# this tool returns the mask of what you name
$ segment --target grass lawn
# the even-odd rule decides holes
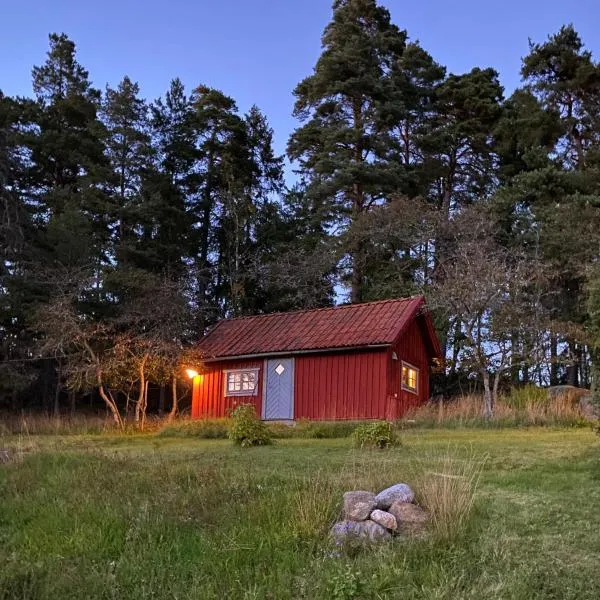
[[[147,436],[113,437],[91,436],[0,438],[0,447],[13,446],[23,451],[23,459],[0,467],[0,596],[2,600],[109,598],[206,599],[343,599],[350,598],[453,599],[596,599],[600,597],[600,443],[588,429],[486,430],[408,430],[402,447],[384,452],[353,450],[350,440],[280,440],[272,447],[239,450],[224,440],[200,440]],[[397,541],[371,550],[336,556],[326,541],[327,528],[339,505],[343,489],[374,489],[399,481],[416,482],[422,473],[440,468],[441,457],[450,454],[460,461],[487,456],[472,517],[460,535],[447,540]]]

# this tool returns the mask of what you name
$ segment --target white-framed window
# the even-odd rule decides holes
[[[258,380],[259,368],[253,368],[249,369],[224,370],[225,388],[225,396],[249,396],[256,395],[258,388]]]
[[[403,361],[401,367],[401,385],[402,389],[414,393],[418,393],[419,369],[413,365],[410,364]]]

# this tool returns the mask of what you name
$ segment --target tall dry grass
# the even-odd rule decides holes
[[[469,427],[492,426],[508,427],[513,426],[564,426],[573,427],[584,426],[588,423],[579,406],[579,395],[568,393],[549,398],[547,394],[541,395],[538,391],[529,393],[520,391],[518,395],[508,395],[501,397],[495,405],[493,417],[488,421],[483,418],[483,401],[480,395],[469,395],[445,402],[430,403],[414,409],[403,418],[404,423],[424,427],[446,426],[453,427]]]
[[[465,526],[474,505],[481,476],[487,457],[477,455],[470,449],[447,448],[444,450],[423,455],[414,460],[412,467],[414,471],[414,484],[418,502],[431,513],[431,527],[438,538],[448,539],[457,535]]]
[[[7,413],[0,415],[0,435],[59,435],[101,433],[114,430],[114,423],[111,418],[94,415],[78,414],[71,416],[52,416],[41,413],[31,412],[24,412],[19,414]]]
[[[37,412],[24,412],[19,414],[9,413],[0,413],[0,435],[22,435],[26,436],[41,435],[80,435],[109,433],[114,434],[120,434],[141,433],[134,423],[127,423],[125,430],[120,430],[109,415],[102,415],[79,413],[68,415],[53,416]],[[147,418],[143,433],[152,433],[158,431],[166,421],[157,417]]]

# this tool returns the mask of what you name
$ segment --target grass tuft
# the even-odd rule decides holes
[[[415,460],[415,489],[420,504],[430,512],[432,529],[439,539],[450,539],[457,536],[465,527],[474,505],[486,458],[478,456],[471,450],[447,449],[424,455]]]

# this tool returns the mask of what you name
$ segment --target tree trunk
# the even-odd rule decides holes
[[[500,375],[501,375],[500,371],[496,371],[494,375],[493,387],[492,404],[492,414],[495,409],[497,405],[498,399],[498,392],[500,380]]]
[[[145,411],[144,402],[146,390],[145,365],[148,356],[144,356],[140,362],[139,369],[139,390],[138,397],[136,405],[135,414],[135,422],[139,427],[141,420],[142,422],[145,416]]]
[[[168,423],[172,422],[175,418],[177,414],[178,408],[177,383],[177,379],[174,375],[171,382],[172,392],[172,405],[171,410],[168,417]]]
[[[60,359],[56,368],[56,383],[55,387],[54,400],[53,413],[55,418],[58,418],[60,415],[60,396],[62,391],[61,370],[61,365]]]
[[[456,373],[456,369],[458,362],[458,357],[460,349],[459,339],[461,331],[462,324],[461,319],[457,317],[453,326],[454,331],[453,336],[452,356],[452,360],[450,368],[450,374],[453,375]]]
[[[363,262],[364,256],[364,243],[360,238],[361,234],[360,231],[355,233],[358,237],[353,241],[351,250],[352,264],[351,289],[351,303],[358,303],[362,301],[363,291],[364,267]],[[354,160],[357,168],[364,162],[361,141],[364,135],[364,128],[362,108],[362,101],[358,98],[353,101],[353,109],[354,129],[356,137],[354,152]],[[365,208],[365,202],[364,193],[361,187],[360,183],[354,183],[352,194],[352,223],[354,224],[359,219]]]
[[[97,377],[98,390],[101,397],[109,409],[117,426],[122,430],[124,429],[124,424],[115,401],[111,393],[104,388],[100,369],[97,369],[96,377]]]
[[[490,420],[493,415],[493,399],[492,390],[490,386],[490,377],[489,373],[487,369],[483,369],[482,373],[484,388],[483,416],[485,420]]]
[[[147,409],[147,401],[148,393],[149,381],[145,381],[144,387],[143,402],[143,406],[141,418],[141,431],[144,431],[146,417]]]
[[[556,334],[551,334],[550,339],[550,385],[555,386],[559,384],[558,369],[558,340]]]
[[[573,386],[578,387],[579,383],[579,349],[576,344],[569,343],[569,352],[571,359],[570,363],[567,367],[567,384]]]
[[[511,353],[510,357],[511,361],[511,379],[513,385],[519,385],[521,376],[522,354],[521,343],[519,339],[518,333],[514,332],[511,336]]]
[[[159,417],[164,417],[165,407],[166,389],[164,384],[160,384],[159,397],[159,404],[158,409]]]
[[[76,395],[74,390],[70,390],[69,393],[69,400],[71,416],[73,417],[75,415],[76,409]]]

